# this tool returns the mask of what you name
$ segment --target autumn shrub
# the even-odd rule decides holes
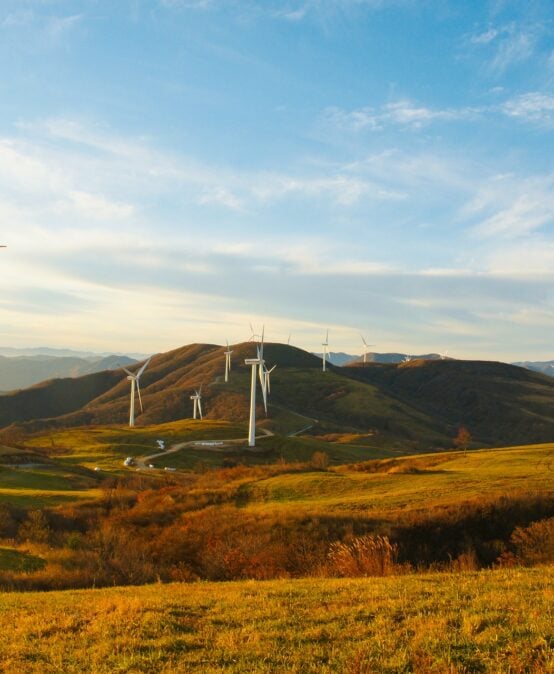
[[[499,559],[499,563],[505,566],[516,565],[530,566],[535,564],[554,563],[554,517],[541,520],[532,523],[526,527],[517,527],[511,535],[509,543],[509,550],[502,554]]]
[[[398,567],[396,562],[398,553],[398,546],[394,544],[385,536],[364,535],[347,542],[335,542],[331,544],[328,555],[331,569],[335,574],[345,577],[372,576],[384,576],[392,574]]]
[[[19,539],[23,541],[29,541],[37,543],[48,543],[52,534],[52,532],[47,518],[42,510],[31,510],[24,521],[20,526],[18,532]]]

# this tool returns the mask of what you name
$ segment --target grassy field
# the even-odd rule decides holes
[[[47,593],[4,594],[0,596],[0,667],[5,673],[70,674],[221,672],[399,673],[541,673],[554,671],[554,569],[550,567],[457,574],[434,574],[388,578],[180,584]]]
[[[554,492],[554,443],[521,447],[421,455],[380,462],[381,466],[367,466],[367,470],[353,470],[352,466],[339,467],[327,472],[284,474],[257,481],[242,489],[248,508],[257,510],[288,509],[310,513],[332,513],[362,511],[366,514],[392,519],[410,510],[439,508],[455,503],[488,497],[492,499],[520,492],[545,494]]]

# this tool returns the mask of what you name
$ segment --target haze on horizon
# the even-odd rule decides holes
[[[448,352],[454,356],[512,361],[553,359],[554,297],[554,9],[550,0],[461,2],[450,0],[131,0],[104,4],[91,0],[4,0],[0,12],[0,235],[1,244],[0,345],[61,347],[106,352],[160,352],[192,342],[226,343],[248,340],[250,324],[265,324],[268,337],[317,352],[328,327],[330,350],[361,354],[361,332],[377,352]]]

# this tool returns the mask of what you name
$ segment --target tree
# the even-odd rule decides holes
[[[466,452],[470,443],[471,443],[472,438],[471,434],[468,429],[464,426],[460,426],[458,433],[454,440],[454,445],[458,448],[463,450]]]
[[[20,539],[26,541],[30,541],[38,543],[48,543],[49,540],[52,533],[46,516],[41,510],[33,510],[28,513],[27,518],[20,526],[18,533]]]

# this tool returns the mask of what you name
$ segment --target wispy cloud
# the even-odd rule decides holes
[[[501,75],[510,67],[528,60],[535,52],[541,36],[545,27],[538,24],[523,24],[513,21],[499,26],[492,26],[483,31],[470,35],[468,41],[470,46],[481,51],[487,59],[487,67],[490,72],[497,75]]]
[[[523,179],[513,175],[501,175],[488,181],[477,191],[476,195],[466,209],[469,214],[487,214],[473,229],[474,234],[481,238],[515,239],[523,237],[550,224],[554,224],[554,176],[550,175]]]
[[[435,109],[416,104],[408,99],[403,99],[396,101],[390,102],[376,108],[372,107],[364,107],[359,109],[348,111],[335,107],[329,108],[322,114],[321,123],[355,131],[366,130],[381,130],[389,126],[399,126],[412,129],[418,129],[438,121],[453,121],[473,119],[482,113],[484,109],[467,107],[459,108]]]
[[[524,121],[528,121],[551,125],[554,121],[554,96],[539,92],[531,92],[523,94],[505,102],[502,106],[502,111],[507,115]]]

